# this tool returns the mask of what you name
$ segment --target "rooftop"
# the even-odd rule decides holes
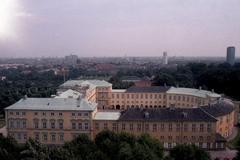
[[[60,98],[23,98],[14,104],[4,109],[9,110],[52,110],[71,111],[94,111],[97,106],[97,104],[96,103],[88,102],[87,100],[83,99],[77,100],[79,99]]]
[[[84,86],[88,85],[91,87],[89,88],[94,87],[107,87],[112,86],[112,84],[106,81],[102,80],[69,80],[67,81],[63,84],[59,86],[62,87],[69,87],[80,86]]]
[[[222,96],[218,94],[213,92],[199,89],[189,88],[183,88],[175,87],[171,87],[167,92],[167,93],[172,94],[181,94],[190,95],[198,97],[206,98],[208,96],[217,98]]]
[[[104,111],[106,112],[97,112],[94,118],[94,120],[118,120],[121,114],[121,112],[108,112]]]
[[[199,107],[210,114],[215,117],[217,117],[225,115],[232,112],[234,109],[234,104],[231,102],[227,100],[218,100],[217,102],[209,105]]]
[[[144,92],[147,93],[157,93],[164,92],[169,91],[167,90],[171,87],[160,86],[156,86],[144,87],[142,87],[133,86],[129,88],[126,90],[126,92],[131,93],[141,92],[144,93]]]
[[[68,90],[61,93],[54,98],[79,98],[77,97],[82,96],[82,94],[76,91],[69,89]]]
[[[125,111],[123,111],[121,117],[120,115],[120,120],[126,121],[124,120],[131,121],[131,120],[138,121],[191,121],[202,122],[204,121],[209,122],[213,122],[217,121],[214,117],[208,114],[199,108],[169,108],[149,109],[144,109],[132,108]]]

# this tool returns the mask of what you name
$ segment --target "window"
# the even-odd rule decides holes
[[[172,140],[172,136],[168,136],[168,139],[171,140]]]
[[[160,139],[163,140],[164,140],[164,136],[160,136]]]
[[[39,122],[36,118],[34,121],[34,128],[37,129],[39,128]]]
[[[124,122],[122,125],[122,130],[125,130],[126,128],[126,126]]]
[[[203,141],[203,136],[199,136],[199,141]]]
[[[149,129],[149,124],[145,124],[145,130],[148,131]]]
[[[27,140],[27,133],[23,133],[23,139],[26,140]]]
[[[192,132],[196,132],[196,124],[192,124]]]
[[[132,132],[133,128],[133,124],[130,124],[130,129]]]
[[[59,136],[59,141],[63,142],[64,140],[64,133],[60,133]]]
[[[169,127],[169,131],[172,131],[172,124],[170,122]]]
[[[47,133],[43,133],[43,140],[46,141],[48,140],[48,137]]]
[[[89,114],[88,113],[84,113],[84,116],[89,116]]]
[[[85,130],[88,130],[89,128],[89,124],[87,123],[85,123]]]
[[[178,124],[180,123],[176,124],[176,129],[178,133],[180,130],[180,124]]]
[[[42,112],[42,115],[45,116],[46,116],[46,112]]]
[[[141,124],[137,124],[137,130],[140,131],[141,131],[142,124],[141,126]]]
[[[14,121],[12,120],[10,120],[10,128],[14,128]]]
[[[107,130],[108,128],[108,124],[106,123],[104,123],[104,129]]]
[[[207,131],[210,132],[211,132],[211,124],[207,124]]]
[[[189,137],[185,136],[183,138],[185,141],[189,139],[187,138]]]
[[[188,124],[184,124],[184,131],[187,132],[188,130]]]
[[[21,133],[17,133],[17,139],[21,140],[22,136],[21,138]]]
[[[39,141],[40,140],[39,133],[40,132],[35,132],[34,135],[35,140]]]
[[[64,115],[60,112],[59,115],[60,116]]]
[[[63,120],[62,120],[60,121],[59,122],[59,129],[63,129]]]
[[[204,132],[204,124],[200,124],[200,132]]]
[[[54,116],[55,115],[53,111],[51,114],[51,116]]]
[[[26,114],[26,112],[22,112],[22,115],[25,116]]]
[[[72,122],[72,129],[76,129],[76,123],[74,122]]]
[[[20,128],[21,124],[20,126],[20,120],[17,120],[17,128]]]
[[[156,132],[157,130],[157,124],[153,124],[153,132]]]
[[[112,125],[112,130],[115,131],[117,130],[117,125],[118,124],[114,123]]]
[[[19,112],[16,112],[16,115],[19,115]]]
[[[26,120],[23,120],[22,123],[22,127],[25,128],[26,128]]]
[[[195,141],[196,139],[196,137],[194,136],[192,136],[192,140]]]
[[[51,120],[51,129],[55,129],[55,120]]]
[[[83,123],[78,123],[78,129],[81,130],[83,129],[82,124]]]
[[[75,113],[72,113],[72,116],[75,116]]]
[[[95,123],[95,129],[98,130],[99,128],[99,123]]]
[[[44,119],[42,121],[42,128],[46,129],[47,127],[47,121],[48,120]]]
[[[161,126],[161,130],[164,131],[164,124],[162,122]]]
[[[13,115],[13,112],[9,112],[10,115]]]
[[[80,113],[78,113],[78,116],[82,116],[82,114]]]
[[[53,133],[51,135],[51,141],[54,142],[56,141],[56,135],[57,134]]]
[[[34,115],[37,116],[38,114],[38,112],[34,112]]]

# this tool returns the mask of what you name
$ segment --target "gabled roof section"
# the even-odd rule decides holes
[[[234,111],[235,108],[233,103],[228,100],[224,99],[226,100],[219,100],[215,103],[204,106],[199,107],[202,109],[213,116],[216,117],[222,116],[230,113]]]
[[[172,87],[166,92],[170,94],[175,94],[190,95],[198,97],[206,98],[207,96],[212,97],[219,98],[222,96],[218,94],[210,91],[198,89],[190,88],[184,88],[176,87]]]
[[[52,110],[71,111],[92,111],[96,109],[97,105],[96,103],[88,102],[87,100],[83,99],[79,99],[61,98],[25,98],[20,100],[14,104],[4,109],[7,110]]]
[[[131,93],[136,93],[140,92],[145,93],[159,93],[166,92],[170,87],[161,86],[157,86],[143,87],[131,86],[133,87],[128,88],[126,91],[126,92]]]
[[[170,121],[168,122],[175,121],[173,122],[179,121],[208,122],[216,122],[217,120],[212,116],[206,113],[202,110],[199,108],[169,108],[149,109],[144,109],[132,108],[125,111],[123,111],[121,117],[120,115],[120,120],[127,121]]]

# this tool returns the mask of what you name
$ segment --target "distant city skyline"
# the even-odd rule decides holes
[[[124,0],[120,1],[108,0],[91,0],[87,1],[79,0],[43,0],[39,1],[25,0],[0,0],[0,57],[62,57],[72,54],[82,57],[122,57],[126,55],[129,57],[141,56],[146,56],[150,57],[155,56],[161,57],[163,52],[167,51],[169,57],[176,56],[198,56],[225,57],[227,46],[235,46],[236,50],[236,57],[240,57],[238,51],[240,47],[240,12],[239,8],[240,4],[240,0],[198,0],[200,1],[186,0],[182,1],[176,0]]]

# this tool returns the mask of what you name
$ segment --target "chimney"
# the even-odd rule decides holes
[[[214,93],[214,89],[212,89],[212,93]]]
[[[199,90],[202,90],[202,88],[203,87],[199,86]]]
[[[27,99],[27,95],[24,95],[23,100],[26,100]]]

